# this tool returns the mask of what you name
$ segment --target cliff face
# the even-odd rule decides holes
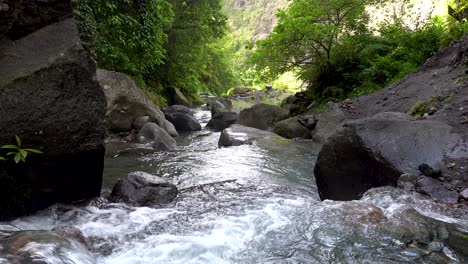
[[[103,91],[95,80],[95,63],[81,45],[78,32],[72,16],[71,0],[29,1],[8,1],[0,1],[0,19],[0,103],[0,146],[7,144],[14,144],[16,135],[22,139],[22,148],[33,148],[41,150],[44,154],[27,155],[25,163],[14,164],[14,160],[0,161],[0,219],[26,214],[59,202],[70,202],[100,195],[104,155],[103,139],[105,130],[103,125],[106,103]],[[2,150],[0,156],[5,156],[7,152]]]
[[[285,0],[224,0],[226,12],[229,17],[231,28],[232,28],[234,37],[238,38],[244,41],[248,40],[253,41],[266,38],[274,28],[277,22],[276,14],[277,10],[287,7],[289,1]]]

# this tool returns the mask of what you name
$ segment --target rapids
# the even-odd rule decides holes
[[[23,263],[6,252],[6,244],[1,242],[19,230],[49,230],[57,226],[70,225],[80,229],[87,238],[91,254],[69,243],[65,248],[62,241],[37,241],[29,243],[19,250],[40,263],[126,264],[173,263],[351,263],[466,263],[468,259],[468,216],[465,209],[440,205],[420,195],[389,187],[370,190],[361,200],[348,202],[328,201],[320,202],[313,175],[314,165],[318,151],[318,147],[306,140],[295,140],[280,142],[257,140],[254,144],[218,149],[219,133],[204,130],[178,137],[178,150],[159,152],[144,145],[108,143],[104,180],[103,198],[76,205],[55,205],[31,216],[0,224],[0,263]],[[176,184],[179,189],[179,196],[169,204],[154,208],[138,207],[109,203],[106,198],[117,179],[133,171],[143,171],[160,176]],[[200,111],[196,115],[205,125],[210,116],[208,112]]]

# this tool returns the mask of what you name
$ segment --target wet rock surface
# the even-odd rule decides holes
[[[154,149],[161,150],[172,150],[176,148],[176,141],[163,129],[155,123],[147,122],[138,133],[136,137],[139,143],[148,144],[149,142]]]
[[[260,139],[265,139],[273,141],[287,141],[287,139],[281,137],[274,133],[250,127],[244,126],[236,124],[222,131],[220,138],[218,143],[219,147],[224,147],[237,146],[245,144],[252,144],[255,140]]]
[[[273,132],[281,136],[289,139],[298,138],[304,138],[306,139],[311,137],[310,133],[312,132],[304,126],[299,122],[298,117],[293,117],[281,121],[277,123],[273,129]]]
[[[407,76],[400,81],[375,93],[351,99],[340,103],[340,107],[347,118],[352,120],[368,117],[380,112],[396,112],[409,113],[413,107],[420,105],[424,106],[425,112],[422,119],[437,121],[447,124],[453,128],[453,133],[459,134],[464,142],[465,147],[459,149],[457,154],[444,160],[441,164],[427,164],[431,166],[437,165],[445,179],[450,179],[450,184],[440,183],[445,186],[447,190],[455,190],[460,191],[468,187],[468,162],[466,158],[468,137],[468,110],[466,106],[468,102],[468,80],[466,76],[466,70],[468,50],[468,34],[454,42],[429,59],[415,72]]]
[[[423,163],[436,164],[441,163],[446,155],[450,155],[453,149],[457,148],[461,141],[461,136],[452,133],[452,128],[444,123],[433,121],[416,121],[401,113],[382,113],[374,116],[345,124],[343,128],[329,138],[320,152],[315,169],[315,175],[320,194],[322,199],[332,199],[345,200],[358,198],[369,188],[388,185],[395,186],[400,175],[407,172],[417,173],[419,165]]]
[[[206,126],[211,128],[215,130],[216,131],[221,131],[236,123],[236,122],[238,118],[238,113],[234,112],[219,112],[221,113],[216,113],[208,123]]]
[[[173,200],[177,195],[178,191],[176,186],[166,181],[159,177],[143,172],[132,172],[127,176],[119,180],[114,187],[110,196],[112,201],[122,202],[137,206],[154,206],[167,203]]]

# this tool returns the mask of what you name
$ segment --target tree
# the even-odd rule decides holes
[[[99,67],[122,72],[132,75],[137,75],[147,73],[151,67],[162,63],[165,56],[165,45],[167,41],[167,35],[165,31],[169,26],[173,16],[170,4],[165,0],[75,0],[75,15],[78,21],[78,26],[85,46],[97,61]]]
[[[221,0],[171,0],[172,8],[174,15],[174,20],[171,26],[166,32],[168,36],[168,41],[165,47],[167,54],[163,65],[158,66],[154,71],[157,75],[151,77],[160,80],[165,87],[175,86],[181,89],[188,95],[194,94],[201,90],[211,90],[215,92],[227,87],[214,87],[209,85],[217,82],[219,86],[221,83],[214,80],[219,78],[223,75],[229,75],[229,67],[225,59],[222,54],[222,46],[215,44],[220,42],[225,35],[227,27],[226,22],[227,19],[222,10]],[[221,72],[220,69],[227,69]]]

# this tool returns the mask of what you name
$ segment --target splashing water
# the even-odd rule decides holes
[[[18,230],[48,230],[61,225],[71,225],[81,230],[87,238],[92,257],[80,251],[78,246],[66,244],[62,241],[44,244],[26,244],[22,250],[43,254],[37,257],[47,263],[146,263],[367,263],[463,263],[468,260],[464,240],[468,227],[468,217],[464,209],[450,208],[439,205],[419,195],[388,187],[371,190],[361,200],[348,202],[320,201],[314,180],[313,171],[318,149],[308,141],[270,142],[259,140],[254,144],[227,148],[217,148],[219,133],[204,131],[183,135],[178,140],[178,150],[159,153],[141,145],[114,146],[117,150],[107,155],[104,185],[109,190],[118,178],[130,172],[140,170],[165,178],[178,186],[180,192],[177,198],[169,204],[159,208],[137,207],[108,203],[103,198],[82,206],[55,205],[35,215],[18,219],[0,226],[0,241]],[[65,246],[72,249],[67,258],[57,253]],[[207,112],[198,112],[197,116],[206,122]],[[8,263],[4,256],[0,255],[0,263]]]

